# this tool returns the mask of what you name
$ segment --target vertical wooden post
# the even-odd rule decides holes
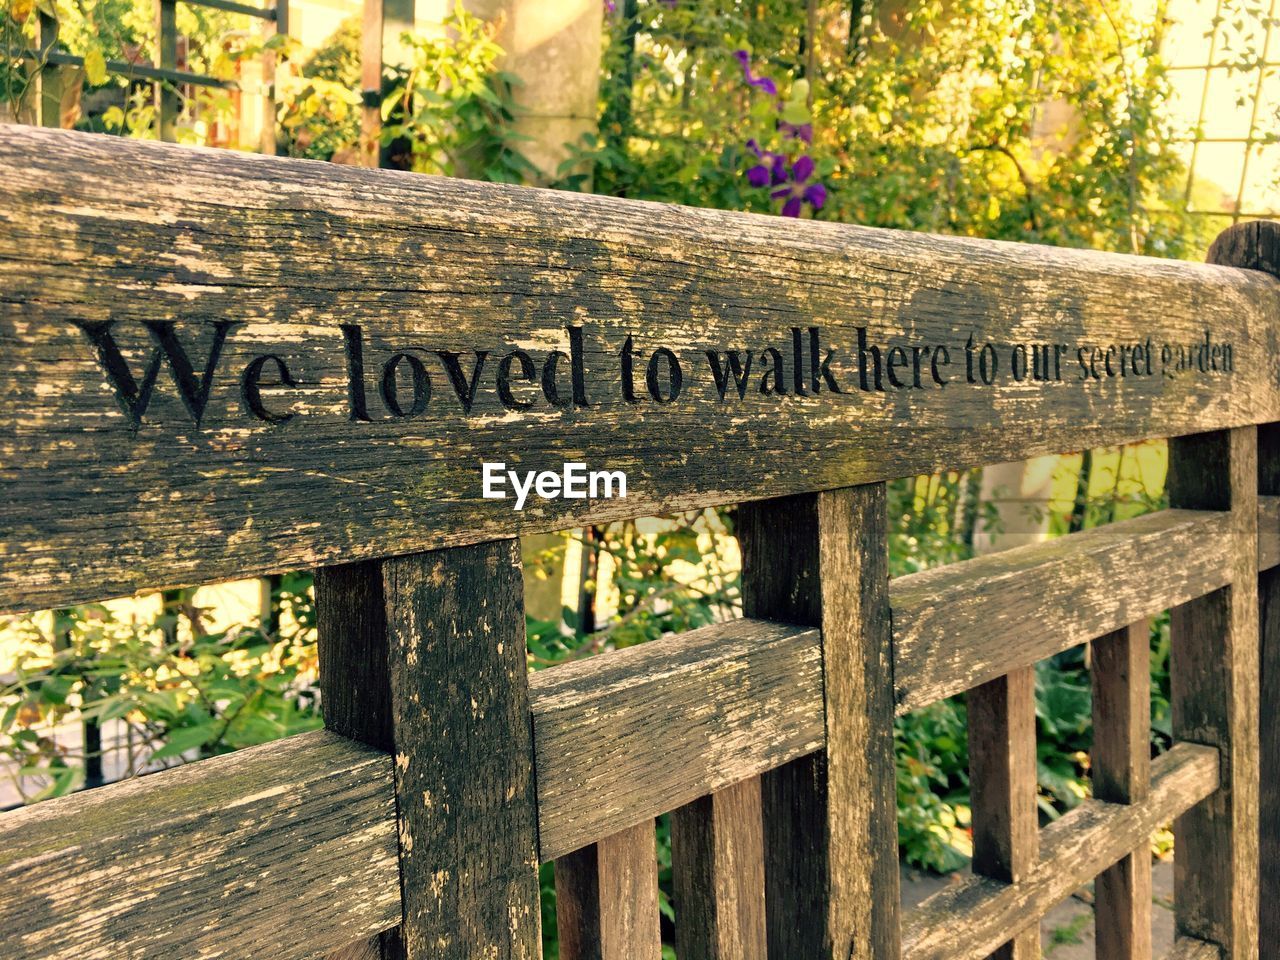
[[[1149,624],[1144,621],[1092,641],[1093,736],[1092,767],[1093,794],[1099,800],[1126,804],[1143,801],[1148,796],[1150,777],[1150,707]],[[1150,960],[1152,953],[1151,926],[1151,852],[1145,844],[1099,875],[1095,886],[1096,955],[1117,960]]]
[[[276,75],[281,59],[278,51],[267,50],[263,57],[263,113],[259,149],[262,154],[273,155],[278,152],[278,107],[280,103],[279,86]],[[265,42],[276,36],[287,36],[289,29],[289,11],[288,0],[276,0],[274,7],[274,18],[264,21],[263,36]]]
[[[768,946],[770,960],[883,960],[900,956],[899,897],[893,733],[892,655],[888,595],[886,498],[883,483],[745,504],[738,510],[738,531],[742,550],[745,615],[822,627],[827,748],[762,776]]]
[[[375,560],[317,569],[315,573],[315,598],[318,635],[319,680],[325,728],[390,753],[395,749],[387,648],[386,607],[384,596],[381,563]],[[329,960],[403,960],[404,952],[399,926],[330,956]]]
[[[677,955],[683,960],[765,960],[767,953],[764,893],[764,863],[760,781],[756,776],[681,807],[671,814],[672,863]]]
[[[1221,754],[1221,784],[1219,790],[1178,819],[1175,824],[1175,908],[1178,933],[1220,944],[1227,960],[1252,960],[1257,957],[1258,901],[1259,644],[1257,586],[1257,496],[1256,427],[1247,427],[1170,439],[1168,490],[1172,507],[1231,511],[1231,585],[1173,609],[1171,617],[1171,701],[1174,738],[1218,747]]]
[[[317,577],[317,604],[326,722],[332,729],[394,751],[399,824],[404,953],[411,960],[538,960],[540,948],[536,821],[518,541],[510,540],[324,570]]]
[[[560,959],[565,960],[660,960],[661,946],[655,823],[647,820],[559,859],[555,864]]]
[[[176,0],[156,0],[155,16],[157,52],[155,65],[161,69],[174,70],[177,66]],[[156,96],[156,111],[159,127],[159,136],[162,141],[171,142],[176,141],[176,121],[178,110],[178,95],[169,80],[157,80],[155,84]]]
[[[1280,568],[1263,572],[1258,581],[1260,632],[1259,672],[1260,676],[1259,737],[1260,756],[1258,813],[1260,830],[1259,863],[1259,943],[1273,946],[1280,942]],[[1209,251],[1208,259],[1211,263],[1257,270],[1280,278],[1280,223],[1273,221],[1255,221],[1232,226],[1219,235]],[[1258,427],[1257,468],[1258,494],[1280,495],[1280,423]]]
[[[1026,666],[971,690],[968,697],[968,720],[974,873],[1010,883],[1021,881],[1030,873],[1039,857],[1035,719],[1035,666]],[[999,960],[1033,960],[1040,955],[1039,923],[1033,923],[991,955]]]
[[[1280,567],[1273,567],[1261,574],[1258,581],[1260,641],[1260,698],[1259,721],[1260,747],[1259,846],[1260,892],[1259,943],[1280,944]],[[1272,423],[1258,427],[1258,454],[1259,494],[1280,496],[1280,424]]]
[[[400,48],[399,34],[415,29],[415,9],[413,0],[364,0],[361,49],[363,109],[361,127],[361,153],[363,165],[373,167],[386,165],[387,153],[381,142],[382,123],[381,105],[384,92],[383,71],[389,53]]]
[[[58,21],[43,11],[38,11],[39,43],[41,62],[36,74],[35,106],[37,114],[37,125],[48,127],[60,127],[63,86],[61,73],[57,67],[46,60],[48,54],[56,50],[58,45]]]

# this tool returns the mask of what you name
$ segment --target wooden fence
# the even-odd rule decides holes
[[[1248,223],[1222,236],[1208,265],[883,231],[479,184],[25,128],[0,128],[0,609],[33,610],[152,589],[315,565],[326,729],[0,816],[0,954],[23,958],[535,958],[541,954],[537,863],[555,860],[562,959],[659,956],[654,816],[670,811],[679,958],[1031,958],[1045,910],[1096,876],[1099,957],[1150,956],[1150,832],[1175,821],[1177,958],[1269,956],[1279,935],[1278,670],[1259,666],[1280,642],[1280,285],[1280,229]],[[737,502],[745,619],[527,674],[518,534]],[[885,481],[901,475],[1170,436],[1170,510],[890,581],[887,573]],[[892,718],[969,690],[975,874],[900,916]],[[1095,797],[1043,829],[1036,822],[1033,663],[1082,642],[1093,644]],[[539,470],[574,461],[628,473],[626,498],[498,500],[481,495],[482,462]],[[1172,607],[1173,748],[1149,761],[1147,619]]]

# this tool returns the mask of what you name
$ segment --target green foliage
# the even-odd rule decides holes
[[[558,621],[528,619],[528,642],[532,666],[539,668],[653,640],[670,633],[683,632],[732,617],[740,596],[740,579],[735,555],[725,553],[733,522],[732,511],[707,509],[663,519],[629,520],[578,532],[575,537],[588,559],[588,574],[582,583],[584,601],[579,609],[564,608]],[[557,578],[564,566],[567,540],[528,560]],[[608,584],[617,608],[605,623],[597,623],[601,565],[608,564]]]
[[[314,159],[331,160],[344,155],[352,155],[357,150],[360,138],[361,97],[359,93],[361,78],[360,54],[361,26],[359,18],[353,17],[343,22],[326,43],[302,63],[300,70],[287,72],[283,88],[284,102],[279,118],[288,155]],[[294,50],[290,59],[296,60],[301,52]]]
[[[749,186],[743,172],[755,162],[748,140],[776,149],[778,121],[805,103],[813,125],[812,155],[830,198],[817,216],[843,222],[1177,256],[1193,253],[1206,243],[1206,226],[1177,210],[1182,168],[1168,145],[1172,132],[1165,105],[1170,90],[1158,52],[1162,13],[1143,21],[1103,0],[992,5],[984,0],[916,0],[881,16],[869,13],[850,31],[846,4],[818,4],[812,32],[803,7],[781,1],[744,5],[728,0],[676,6],[652,0],[635,4],[635,19],[614,22],[606,49],[601,134],[584,142],[574,162],[592,161],[596,192],[735,209],[774,211],[768,190]],[[778,88],[777,98],[750,84],[733,54],[746,50],[755,76],[766,77]],[[586,183],[566,164],[566,186]]]
[[[898,720],[895,725],[895,742],[897,765],[898,834],[903,860],[912,865],[941,872],[956,870],[966,865],[971,846],[966,831],[969,826],[966,711],[962,698],[952,698],[931,705]]]
[[[0,689],[0,755],[14,764],[20,775],[44,784],[28,801],[65,793],[81,784],[86,755],[59,744],[49,730],[72,717],[104,725],[119,720],[127,729],[131,747],[130,773],[219,754],[321,726],[314,682],[316,669],[313,605],[308,591],[310,577],[287,577],[275,599],[283,626],[273,631],[258,625],[208,633],[201,628],[201,612],[188,602],[171,606],[149,623],[126,621],[101,604],[59,611],[50,618],[21,618],[7,624],[9,634],[21,638],[13,682]],[[24,781],[14,780],[21,793],[28,789]]]
[[[495,68],[503,49],[494,41],[495,26],[468,13],[459,0],[440,34],[402,34],[402,41],[412,53],[408,70],[397,72],[382,103],[383,142],[407,151],[408,157],[397,162],[418,172],[469,176],[497,182],[520,182],[534,170],[516,147],[520,139],[513,126],[515,118],[511,89],[519,80]]]

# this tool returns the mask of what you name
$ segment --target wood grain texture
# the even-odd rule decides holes
[[[1222,786],[1214,796],[1182,816],[1175,825],[1175,912],[1178,931],[1221,945],[1230,960],[1252,960],[1258,955],[1259,875],[1259,619],[1257,584],[1257,429],[1250,427],[1170,439],[1168,490],[1172,507],[1231,511],[1230,585],[1171,610],[1171,712],[1174,738],[1218,747],[1223,757]]]
[[[763,829],[759,778],[753,777],[677,808],[671,815],[671,847],[677,955],[684,960],[767,960],[766,920],[765,913]]]
[[[1259,562],[1258,594],[1260,642],[1259,742],[1260,752],[1259,785],[1259,944],[1280,944],[1280,568],[1280,448],[1280,423],[1258,426]]]
[[[900,714],[972,688],[1017,666],[1025,666],[1225,585],[1229,578],[1232,546],[1230,520],[1224,512],[1168,510],[894,579],[889,588],[893,610],[896,696]],[[1160,570],[1159,581],[1153,581],[1152,570]]]
[[[822,624],[825,749],[766,773],[762,778],[767,916],[788,920],[768,924],[770,957],[897,958],[899,949],[896,801],[893,749],[892,640],[888,615],[887,520],[883,485],[868,486],[742,505],[737,526],[742,551],[744,612],[802,624]]]
[[[819,636],[812,628],[749,620],[722,625],[535,674],[529,679],[540,792],[541,858],[548,861],[636,822],[773,767],[815,753],[825,742]],[[377,592],[325,594],[339,582],[360,585],[354,567],[329,569],[320,577],[322,683],[334,676],[324,667],[335,638],[328,624],[375,623],[376,602]],[[993,582],[1024,603],[1037,601],[1038,562],[1024,583],[1017,572],[981,576],[983,567],[968,566],[970,593],[991,592]],[[85,836],[76,856],[77,870],[62,880],[77,892],[85,863],[103,869],[116,851],[108,835],[100,846]],[[989,649],[962,606],[950,626],[943,605],[931,621],[935,630]],[[795,527],[761,525],[761,548],[778,547],[777,556],[796,556]],[[804,599],[805,570],[789,581],[781,577],[768,581],[777,592],[767,599],[781,606]],[[1200,563],[1194,554],[1165,562],[1157,587],[1185,590],[1182,566]],[[398,904],[398,880],[393,861],[376,861],[383,863],[385,885],[370,902]],[[49,930],[49,943],[59,944],[59,917],[27,913],[22,929]],[[392,925],[396,916],[394,908],[352,924],[352,938]],[[74,820],[55,814],[63,800],[38,808],[51,818],[49,829],[76,835]],[[136,896],[150,901],[152,883],[162,897],[167,879],[137,875],[132,886]],[[389,771],[382,803],[385,836],[394,836],[394,803]],[[146,783],[171,783],[187,797],[182,778],[202,771],[200,765]],[[913,660],[896,658],[898,686],[912,687]],[[1203,552],[1216,555],[1212,533],[1222,518],[1215,515],[1204,528]],[[199,885],[222,882],[217,864],[202,864]],[[85,928],[76,949],[106,942],[95,928]],[[1072,551],[1086,532],[1052,542],[1052,551]],[[181,917],[170,917],[176,944],[191,934]],[[129,933],[131,920],[121,920],[121,942],[148,934],[144,925]],[[1088,582],[1078,595],[1086,608],[1096,602],[1088,598],[1106,585]],[[92,902],[112,902],[120,891],[94,888]],[[306,777],[340,777],[342,770],[316,767]],[[327,942],[329,927],[313,922],[317,943]],[[1046,622],[1044,656],[1058,647]],[[368,715],[352,708],[350,722],[377,712],[365,698]],[[894,608],[894,622],[905,622],[910,608]],[[119,786],[94,792],[104,804]],[[1170,600],[1153,590],[1150,603],[1161,606]],[[585,720],[603,711],[608,722],[598,725]],[[128,918],[130,908],[123,902],[112,908]],[[1187,522],[1170,511],[1177,531]],[[955,597],[964,594],[963,580],[956,582]],[[322,849],[330,840],[320,834],[315,841]],[[342,713],[335,700],[326,712]],[[893,582],[898,587],[923,574]]]
[[[402,934],[408,960],[541,960],[537,824],[519,542],[507,540],[387,560],[383,568],[396,757],[395,762],[403,916]]]
[[[819,749],[823,742],[821,652],[818,631],[762,621],[742,620],[717,625],[534,673],[530,677],[539,804],[541,857],[544,861],[558,858],[586,844]]]
[[[314,586],[317,622],[319,677],[326,728],[390,753],[394,748],[394,725],[387,651],[388,641],[382,562],[366,561],[316,570]]]
[[[556,861],[557,918],[561,960],[660,960],[661,946],[655,825],[648,819]]]
[[[1255,271],[962,238],[930,236],[496,185],[5,125],[0,145],[0,610],[35,610],[154,588],[318,566],[701,506],[851,485],[927,472],[1280,418],[1276,281]],[[512,460],[529,470],[582,461],[628,471],[627,499],[555,500],[515,514],[509,501],[481,499],[479,462]],[[165,364],[137,429],[118,401],[82,324],[112,323],[123,360],[140,383],[156,347],[141,321],[166,322],[191,359],[195,400],[184,404]],[[1193,346],[1209,332],[1232,347],[1234,373],[1081,377],[1074,351],[1146,342]],[[524,348],[542,365],[552,350],[568,351],[571,324],[583,326],[584,406],[571,399],[565,374],[553,407],[532,383],[517,382],[521,412],[501,405],[496,380],[502,355]],[[791,331],[818,327],[840,393],[785,377],[761,394],[765,349],[790,357]],[[643,368],[665,346],[683,365],[683,391],[674,403],[651,401],[640,368],[638,403],[624,399],[619,352],[630,333]],[[422,416],[392,417],[378,390],[384,363],[406,349],[421,357],[433,389]],[[720,400],[706,351],[751,350],[757,362],[743,399]],[[1040,383],[1010,376],[1017,343],[1065,345],[1063,380]],[[369,422],[353,418],[340,323],[362,327]],[[296,386],[266,386],[262,405],[278,424],[253,417],[245,383],[252,360],[278,355]],[[967,382],[965,344],[998,346],[1002,371],[991,386]],[[230,324],[212,380],[202,378],[218,321]],[[453,380],[439,351],[452,352],[463,380],[476,373],[475,401]],[[920,349],[951,351],[938,387]],[[860,386],[858,329],[868,336],[868,390]],[[921,387],[901,360],[921,362]],[[413,412],[405,383],[396,404]],[[264,382],[283,383],[272,360]]]
[[[1259,697],[1257,704],[1246,705],[1235,720],[1248,724],[1250,710],[1256,710],[1257,740],[1240,744],[1245,750],[1259,749],[1259,767],[1247,766],[1244,775],[1259,774],[1258,798],[1244,798],[1240,810],[1245,816],[1254,811],[1259,818],[1259,850],[1243,849],[1244,860],[1235,870],[1248,873],[1251,855],[1257,856],[1258,882],[1257,944],[1252,955],[1267,955],[1280,940],[1280,864],[1276,860],[1280,845],[1280,693],[1280,581],[1268,571],[1256,580],[1258,626],[1261,641],[1256,662],[1251,656],[1235,662],[1236,668],[1258,672],[1259,686],[1255,692],[1247,684],[1242,691],[1246,703],[1251,695]],[[1273,422],[1258,426],[1256,491],[1259,501],[1257,541],[1259,570],[1271,571],[1280,561],[1280,456],[1280,424]],[[1208,254],[1208,262],[1256,271],[1272,278],[1280,277],[1280,225],[1271,220],[1232,225],[1216,238]],[[1240,945],[1234,943],[1227,951],[1230,957],[1245,956]],[[1234,624],[1245,631],[1254,626],[1247,619]],[[1232,604],[1233,613],[1249,600],[1242,597]],[[1247,820],[1238,828],[1253,833],[1252,825]],[[1246,926],[1241,935],[1253,936]]]
[[[975,876],[990,878],[1006,883],[1022,883],[1034,872],[1039,856],[1039,831],[1037,799],[1035,688],[1035,666],[1025,666],[971,690],[968,697],[968,741],[973,850],[972,869]],[[1038,960],[1040,953],[1039,926],[1031,924],[990,954],[993,960]]]
[[[966,878],[943,889],[905,916],[903,928],[903,960],[982,960],[1016,932],[1036,924],[1047,911],[1081,885],[1149,839],[1151,832],[1213,793],[1218,786],[1218,751],[1197,744],[1181,743],[1153,762],[1151,792],[1146,800],[1128,806],[1090,799],[1041,830],[1040,862],[1021,883],[1009,884],[983,877]]]
[[[1280,565],[1280,495],[1259,495],[1258,565],[1260,570],[1267,570]],[[1267,427],[1259,427],[1260,434]]]
[[[388,641],[382,567],[380,561],[366,561],[316,570],[314,585],[320,689],[325,725],[328,729],[389,753],[394,750],[394,731],[387,650]],[[404,944],[398,924],[365,941],[348,946],[328,960],[404,960]]]
[[[1139,802],[1148,796],[1150,783],[1150,626],[1145,620],[1092,641],[1091,660],[1093,743],[1091,754],[1092,793],[1098,800],[1119,803]],[[1095,938],[1097,955],[1116,960],[1150,960],[1152,953],[1152,880],[1150,844],[1146,842],[1100,874],[1095,885]]]
[[[400,910],[391,761],[387,755],[322,730],[0,815],[0,927],[4,932],[3,954],[12,960],[115,960],[125,957],[171,960],[257,956],[315,960],[396,923]]]

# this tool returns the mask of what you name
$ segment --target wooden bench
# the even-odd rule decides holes
[[[15,958],[539,958],[539,862],[555,861],[562,960],[659,956],[654,817],[669,811],[680,960],[1036,957],[1043,913],[1096,876],[1099,957],[1150,956],[1150,833],[1175,820],[1178,957],[1258,957],[1260,886],[1264,945],[1280,934],[1277,876],[1260,876],[1259,835],[1273,875],[1280,860],[1278,666],[1259,667],[1280,641],[1280,284],[1280,230],[1265,222],[1228,230],[1204,265],[760,217],[8,126],[0,127],[0,610],[29,611],[155,589],[314,566],[326,729],[0,816],[0,954]],[[518,535],[718,504],[737,504],[745,618],[528,674]],[[1169,510],[889,581],[885,482],[901,476],[1170,436]],[[975,873],[899,916],[893,717],[968,690]],[[1093,646],[1095,796],[1044,829],[1037,825],[1033,664],[1082,642]],[[480,491],[484,462],[557,471],[566,461],[627,472],[627,497],[531,500],[521,511]],[[1172,607],[1174,746],[1149,761],[1148,619]]]

